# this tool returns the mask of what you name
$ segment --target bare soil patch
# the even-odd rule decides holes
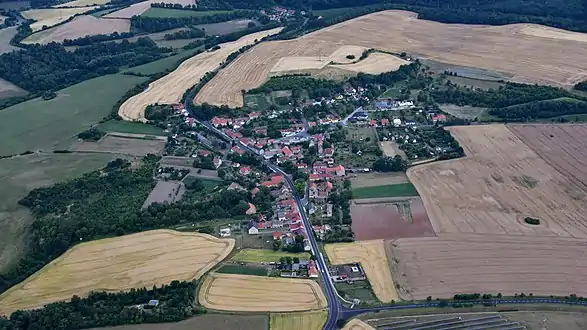
[[[399,172],[395,173],[386,173],[373,172],[369,173],[362,173],[356,174],[350,179],[352,188],[371,187],[376,186],[394,184],[399,184],[409,182],[407,175]]]
[[[354,45],[358,47],[375,48],[397,53],[404,52],[415,54],[420,57],[462,67],[477,68],[487,71],[508,73],[512,75],[512,80],[520,82],[550,84],[568,87],[587,78],[587,64],[583,61],[585,42],[578,41],[584,34],[564,31],[568,37],[555,39],[520,32],[519,25],[493,26],[454,24],[447,24],[417,19],[416,14],[403,11],[383,11],[354,19],[314,32],[293,40],[267,42],[256,47],[224,69],[203,89],[196,101],[200,103],[206,102],[216,105],[242,106],[241,90],[248,90],[259,86],[268,79],[270,71],[281,58],[288,56],[318,56],[332,53],[342,45]],[[566,56],[559,56],[563,48]]]
[[[207,276],[199,291],[199,302],[207,308],[228,311],[259,312],[277,312],[302,311],[326,308],[327,301],[318,283],[312,280],[229,274],[213,273]]]
[[[77,14],[83,13],[90,10],[97,8],[97,6],[93,6],[89,7],[69,8],[32,9],[26,11],[21,12],[22,16],[28,19],[33,19],[37,21],[30,25],[30,26],[33,31],[37,31],[41,30],[45,26],[50,27],[60,23],[64,21]]]
[[[111,13],[104,16],[104,18],[120,18],[129,19],[136,15],[140,15],[146,11],[150,8],[152,3],[160,3],[160,0],[149,0],[141,2],[132,5],[128,7]],[[174,4],[189,5],[195,4],[195,0],[166,0],[166,3]]]
[[[447,234],[438,237],[399,239],[389,243],[390,262],[395,282],[399,284],[402,298],[415,299],[424,299],[428,296],[448,298],[460,293],[482,292],[509,295],[522,292],[537,295],[568,295],[573,292],[582,297],[587,294],[583,279],[587,266],[587,259],[584,252],[587,245],[584,240],[555,237],[538,237],[520,236],[516,237],[503,235]]]
[[[392,141],[380,141],[379,144],[385,156],[392,157],[396,156],[394,155],[399,155],[404,158],[407,158],[405,152],[398,147],[396,142]]]
[[[75,142],[68,150],[79,152],[87,152],[110,153],[123,154],[137,156],[143,156],[149,154],[161,154],[166,142],[159,139],[133,138],[129,138],[110,135],[107,135],[97,142],[83,141]]]
[[[69,7],[83,7],[97,5],[102,5],[106,4],[110,2],[110,0],[76,0],[68,2],[59,5],[53,6],[54,8]]]
[[[333,264],[345,264],[358,262],[362,266],[375,294],[380,301],[387,302],[394,300],[398,301],[399,297],[396,291],[388,263],[383,240],[373,240],[371,241],[366,241],[347,243],[326,244],[324,247],[329,260]]]
[[[130,32],[130,21],[123,19],[107,19],[99,18],[89,15],[84,15],[77,17],[70,22],[53,28],[38,32],[23,40],[23,43],[28,44],[36,43],[45,44],[52,42],[62,42],[66,39],[75,39],[87,36],[102,34],[110,34],[116,32]]]
[[[70,249],[63,255],[49,264],[20,284],[10,289],[0,296],[0,314],[8,314],[18,309],[30,309],[40,307],[48,303],[68,299],[73,295],[83,296],[94,290],[117,291],[140,287],[166,284],[174,280],[190,280],[199,278],[231,252],[235,243],[233,239],[220,239],[206,234],[177,232],[170,230],[154,230],[136,234],[99,240],[80,244]]]

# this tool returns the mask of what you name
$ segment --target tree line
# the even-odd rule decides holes
[[[228,21],[241,18],[253,18],[259,15],[257,12],[248,10],[236,10],[231,12],[202,16],[180,17],[155,17],[133,16],[131,19],[131,30],[138,30],[151,33],[164,31],[177,28],[193,26],[194,25],[216,23]]]
[[[531,121],[541,119],[545,119],[562,116],[582,114],[587,114],[587,102],[579,100],[567,98],[558,98],[556,99],[530,102],[502,108],[489,109],[489,114],[509,122],[516,122]]]
[[[321,97],[328,97],[335,93],[343,93],[343,85],[340,83],[335,81],[324,79],[314,78],[303,75],[286,75],[288,76],[273,77],[260,87],[249,90],[248,93],[253,94],[266,93],[281,90],[307,90],[310,98],[315,99]]]
[[[85,46],[90,45],[97,42],[101,42],[114,40],[133,37],[135,34],[132,32],[114,32],[110,34],[86,35],[86,36],[74,39],[63,39],[63,46]]]
[[[574,89],[577,90],[587,92],[587,80],[580,82],[575,85],[574,84]]]

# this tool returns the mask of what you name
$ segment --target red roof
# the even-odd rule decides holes
[[[276,186],[280,184],[284,179],[284,176],[280,175],[274,175],[271,179],[270,181],[263,182],[262,185],[267,187]]]
[[[175,110],[179,110],[184,109],[184,105],[182,104],[175,104],[171,107]]]
[[[289,225],[290,231],[293,231],[298,230],[302,228],[303,228],[303,226],[301,222],[296,222],[298,223],[293,223]]]
[[[334,176],[330,173],[322,173],[320,174],[311,174],[310,176],[310,180],[314,181],[319,180],[332,178]]]
[[[198,155],[202,156],[206,157],[204,156],[208,156],[212,153],[206,150],[199,150]]]
[[[324,155],[328,156],[332,156],[334,153],[334,149],[332,148],[328,148],[324,149]]]
[[[312,122],[308,122],[308,126],[311,127],[315,127],[316,126],[316,122],[314,121],[310,121]]]
[[[283,154],[287,157],[291,157],[293,154],[293,153],[289,148],[289,146],[288,148],[287,146],[282,149]]]
[[[438,114],[440,115],[436,115],[431,118],[435,121],[440,120],[446,120],[446,116],[443,114]]]
[[[233,151],[233,152],[238,154],[239,155],[243,155],[245,152],[245,150],[244,150],[238,146],[235,146],[230,149]]]
[[[377,121],[375,120],[370,120],[369,123],[371,126],[375,126],[377,123]]]
[[[250,173],[251,173],[251,168],[248,166],[244,166],[239,169],[239,173],[242,175],[246,175]]]
[[[381,124],[384,125],[388,125],[389,123],[389,119],[381,119]]]
[[[281,238],[283,234],[280,232],[276,232],[278,231],[274,232],[273,233],[273,238],[275,239],[279,239]]]
[[[260,113],[258,112],[252,112],[248,114],[248,116],[250,119],[254,119],[259,117],[260,115]]]

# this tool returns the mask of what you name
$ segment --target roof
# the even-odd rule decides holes
[[[245,175],[251,172],[251,168],[248,166],[242,166],[239,170],[240,174]]]
[[[274,239],[278,239],[282,237],[283,234],[280,232],[276,232],[278,231],[274,232],[273,233],[273,237]]]
[[[231,148],[231,150],[239,155],[241,155],[245,153],[246,151],[238,146],[235,146]]]
[[[251,214],[255,214],[256,212],[256,208],[254,204],[250,203],[248,203],[249,207],[249,208],[246,212],[246,214],[250,215]]]

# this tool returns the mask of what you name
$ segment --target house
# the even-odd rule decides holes
[[[434,123],[439,122],[445,122],[447,118],[446,117],[444,114],[438,114],[440,115],[436,115],[432,117],[432,120]]]
[[[157,307],[159,305],[159,301],[157,300],[149,300],[148,305],[149,306],[153,307]]]
[[[248,203],[249,207],[250,208],[246,211],[246,215],[251,215],[256,213],[256,208],[254,204],[250,203]]]
[[[187,118],[185,121],[186,124],[191,127],[196,127],[196,122],[195,118]]]
[[[207,150],[202,150],[204,149],[200,150],[199,149],[198,155],[203,157],[207,157],[207,156],[211,155],[211,152]]]
[[[372,127],[377,127],[378,125],[377,126],[377,121],[372,119],[372,120],[369,121],[369,125]]]
[[[417,125],[417,122],[414,120],[408,120],[404,123],[408,126],[413,126]]]
[[[234,182],[230,184],[230,186],[226,189],[233,191],[231,190],[245,191],[245,187],[244,189],[240,184]]]
[[[255,235],[259,234],[259,229],[258,231],[257,224],[255,222],[251,220],[248,224],[248,234],[251,235]]]
[[[242,155],[247,152],[245,150],[238,146],[234,146],[231,148],[231,152],[236,154],[240,156],[241,155]]]
[[[390,99],[386,99],[384,100],[376,101],[375,105],[376,109],[381,111],[384,110],[389,110],[395,107],[395,102],[392,102],[394,101]]]
[[[319,172],[323,170],[328,168],[327,164],[320,162],[315,162],[313,165],[313,171],[315,172]]]
[[[273,187],[277,186],[283,182],[284,178],[284,176],[280,175],[273,175],[270,181],[263,182],[262,185],[266,187]]]
[[[275,231],[277,232],[273,232],[273,239],[276,240],[280,240],[282,238],[283,234],[281,232]]]
[[[222,163],[222,160],[218,157],[214,157],[213,162],[214,167],[217,169],[219,168]]]
[[[236,132],[232,130],[228,129],[225,129],[224,132],[226,135],[233,139],[238,139],[243,137],[243,136],[240,132]]]
[[[412,101],[399,101],[398,103],[397,101],[397,106],[402,107],[409,107],[414,106],[414,102]]]
[[[327,225],[317,225],[313,227],[315,233],[322,239],[324,238],[325,233],[331,230],[331,229],[330,225],[326,224]]]
[[[317,278],[318,276],[318,272],[314,260],[310,260],[308,266],[308,273],[310,278]]]
[[[320,173],[316,174],[311,174],[310,177],[310,181],[315,181],[328,180],[332,178],[333,178],[333,174],[329,173]]]
[[[227,126],[232,124],[232,119],[228,118],[218,117],[213,117],[211,120],[212,125],[215,127],[222,127]]]
[[[327,163],[329,165],[333,165],[335,161],[333,158],[329,157],[328,158],[324,158],[323,161]]]
[[[332,217],[333,213],[333,204],[328,203],[327,205],[326,203],[326,212],[322,215],[325,217]]]
[[[340,282],[344,281],[349,282],[362,280],[366,280],[366,277],[364,273],[359,264],[351,264],[347,265],[336,266],[335,271],[335,276],[332,277],[335,282]]]
[[[389,119],[384,119],[386,118],[382,119],[381,120],[381,126],[388,126],[389,124]]]
[[[172,107],[175,112],[181,111],[181,110],[185,109],[184,105],[182,104],[173,104]]]
[[[251,195],[253,199],[260,190],[259,189],[259,188],[256,187],[251,190]]]
[[[240,174],[245,176],[251,173],[251,168],[248,166],[242,166],[239,170],[239,172]]]
[[[395,119],[393,119],[393,125],[397,127],[401,125],[402,124],[401,119],[397,118]]]
[[[260,114],[259,112],[252,112],[248,114],[249,120],[251,120],[259,118]]]
[[[302,169],[302,170],[307,168],[307,164],[303,163],[300,163],[296,164],[297,169]]]
[[[325,148],[323,152],[324,156],[328,157],[332,157],[334,154],[334,148]]]
[[[293,153],[290,149],[290,148],[286,146],[287,147],[282,148],[281,150],[285,157],[289,158],[290,157],[294,154]]]
[[[341,177],[346,175],[346,171],[344,167],[341,165],[339,165],[334,167],[328,168],[325,171],[325,172],[330,174],[334,174],[337,176]]]

